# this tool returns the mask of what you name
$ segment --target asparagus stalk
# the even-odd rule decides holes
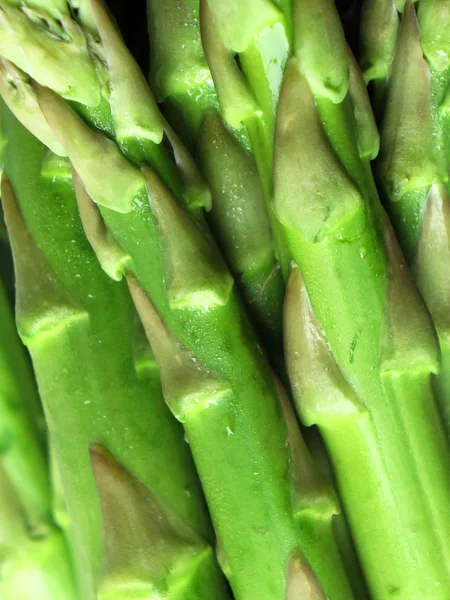
[[[221,555],[236,598],[248,600],[273,599],[302,592],[312,598],[321,593],[332,600],[353,598],[333,537],[332,518],[336,511],[335,495],[316,473],[287,402],[282,409],[271,371],[256,342],[230,276],[204,222],[201,209],[210,205],[210,195],[185,149],[159,113],[144,80],[99,1],[89,3],[98,33],[92,33],[92,20],[70,20],[70,26],[61,15],[55,26],[47,10],[50,28],[64,24],[71,31],[84,32],[95,51],[94,60],[89,64],[79,37],[62,48],[52,36],[42,32],[41,48],[48,48],[54,62],[48,72],[44,62],[37,69],[31,58],[36,50],[29,35],[23,41],[20,57],[9,41],[13,27],[20,38],[20,31],[39,33],[24,11],[4,3],[10,20],[4,26],[0,54],[27,71],[42,85],[34,84],[39,104],[53,132],[67,153],[79,179],[78,202],[84,228],[104,269],[117,279],[124,272],[158,362],[165,399],[175,416],[183,423],[206,494],[221,547]],[[92,75],[95,66],[100,76],[95,85]],[[55,80],[57,63],[62,77]],[[174,161],[165,148],[171,145]],[[73,109],[59,94],[73,102]]]
[[[274,356],[279,372],[284,375],[286,370],[278,345],[281,341],[281,320],[284,292],[280,270],[275,280],[272,276],[279,263],[274,264],[275,253],[268,212],[264,200],[264,191],[251,150],[247,129],[239,123],[235,128],[225,123],[221,115],[216,92],[202,46],[199,15],[199,1],[173,0],[162,3],[155,0],[147,0],[151,48],[151,81],[164,111],[172,125],[177,129],[196,154],[198,163],[210,187],[212,194],[212,209],[208,214],[208,219],[251,309],[259,311],[256,322],[266,333],[263,338],[270,355]],[[338,545],[356,597],[362,599],[368,595],[344,515],[340,514],[334,517]],[[314,439],[314,458],[319,458],[321,463],[327,462],[325,449],[315,434],[307,436]],[[327,468],[325,474],[333,482],[331,469]],[[261,297],[260,304],[251,302],[256,297]],[[252,281],[259,287],[254,289]]]
[[[450,207],[448,175],[448,138],[449,116],[447,94],[449,79],[450,51],[448,33],[450,22],[450,5],[447,1],[422,0],[414,5],[410,2],[401,3],[385,2],[379,7],[367,2],[362,37],[364,45],[363,64],[366,68],[366,81],[377,81],[377,88],[385,90],[378,104],[381,139],[380,154],[374,168],[384,202],[418,286],[428,306],[438,333],[442,358],[440,374],[434,378],[435,388],[447,429],[450,428],[450,260]],[[377,32],[384,27],[393,40],[384,55],[374,41]],[[399,15],[398,10],[402,10],[401,25]]]
[[[0,593],[2,600],[29,600],[38,596],[44,600],[77,599],[68,550],[63,536],[52,520],[50,485],[45,453],[45,441],[42,430],[39,403],[31,374],[13,323],[8,301],[0,279],[0,419],[1,423],[0,452]]]
[[[9,141],[5,159],[5,170],[9,179],[3,182],[3,204],[14,255],[17,292],[17,321],[20,334],[31,353],[50,431],[55,456],[67,499],[68,513],[73,524],[75,553],[84,599],[142,598],[225,599],[229,595],[210,545],[212,534],[195,470],[180,427],[173,418],[162,399],[158,374],[154,360],[140,330],[126,284],[115,282],[102,272],[86,239],[78,216],[69,163],[47,150],[5,109],[3,113]]]
[[[163,104],[163,109],[169,121],[195,155],[201,171],[211,190],[213,199],[211,210],[207,215],[210,226],[221,248],[271,356],[281,372],[282,340],[282,311],[284,286],[276,255],[269,217],[265,206],[264,189],[257,170],[254,158],[249,151],[249,139],[244,128],[234,129],[226,125],[221,115],[214,84],[203,52],[199,22],[199,1],[174,0],[162,3],[155,0],[147,0],[151,49],[151,79],[157,100]]]
[[[253,135],[258,164],[273,186],[273,210],[279,221],[292,263],[285,308],[285,350],[298,410],[306,425],[318,425],[327,444],[373,598],[447,598],[449,585],[449,496],[450,490],[449,449],[439,421],[430,385],[430,373],[438,371],[438,348],[430,318],[409,276],[394,237],[380,205],[367,162],[377,154],[378,138],[362,79],[348,50],[333,2],[326,0],[312,3],[302,0],[276,5],[268,1],[226,3],[213,0],[204,3],[203,39],[222,109],[241,121]],[[271,46],[268,41],[282,35],[291,45],[292,57],[287,63],[278,102],[272,170],[265,167],[271,163],[271,110],[263,108],[266,97],[278,98],[278,93],[270,85]],[[258,102],[257,110],[236,112],[250,92]]]

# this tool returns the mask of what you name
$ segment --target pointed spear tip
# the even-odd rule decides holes
[[[1,175],[1,184],[0,182],[1,188],[1,197],[3,198],[5,194],[12,193],[12,190],[10,182],[8,177],[6,173],[3,171]]]
[[[291,557],[289,562],[287,579],[286,600],[295,600],[298,598],[308,598],[308,600],[327,600],[316,576],[306,559],[297,554]]]
[[[290,273],[288,279],[288,284],[286,285],[293,285],[303,281],[303,277],[302,277],[300,269],[297,263],[293,260],[292,260],[290,264]]]
[[[46,119],[48,120],[48,117],[52,112],[56,106],[61,106],[61,103],[64,102],[59,95],[49,88],[40,84],[36,80],[32,80],[31,83],[37,99],[40,108]]]
[[[160,208],[159,203],[155,201],[155,197],[163,195],[164,199],[168,200],[170,204],[174,204],[174,200],[172,195],[164,183],[159,176],[151,166],[147,164],[143,164],[141,168],[141,172],[144,178],[147,192],[147,197],[153,212],[158,213]]]
[[[72,177],[76,200],[79,214],[85,234],[90,244],[97,256],[99,262],[103,270],[109,277],[115,281],[120,281],[128,264],[131,262],[131,258],[116,241],[109,232],[104,222],[101,214],[97,206],[89,195],[81,179],[72,164],[71,167]]]
[[[306,291],[304,280],[300,269],[296,262],[291,260],[290,271],[286,286],[284,305],[284,317],[286,332],[291,331],[289,323],[292,315],[298,314],[300,298],[302,291]],[[287,335],[287,340],[290,338]]]
[[[105,448],[105,447],[98,443],[94,443],[89,446],[89,452],[92,470],[93,472],[97,487],[99,492],[106,475],[116,477],[119,473],[121,469],[120,465],[116,462]]]
[[[131,296],[140,319],[145,331],[148,340],[155,354],[161,349],[161,339],[159,334],[164,330],[164,326],[153,304],[135,277],[131,273],[126,273],[126,279]],[[156,348],[152,347],[156,342]]]
[[[151,338],[149,330],[153,323],[154,308],[141,286],[134,276],[130,273],[126,273],[125,277],[134,304],[145,331],[150,344],[151,346]]]
[[[109,35],[114,32],[120,38],[120,34],[118,30],[115,26],[108,13],[106,6],[102,0],[89,0],[89,6],[96,26],[102,39],[105,34]]]
[[[40,335],[48,333],[71,322],[86,318],[87,314],[72,297],[53,271],[29,230],[17,200],[14,190],[7,177],[3,174],[1,183],[2,201],[6,223],[13,253],[16,282],[16,318],[17,328],[21,337],[26,345],[34,338],[38,339]]]
[[[101,444],[97,443],[94,443],[89,446],[89,452],[91,457],[91,461],[96,462],[94,461],[103,460],[107,455],[107,453],[105,449]]]
[[[67,156],[67,154],[62,146],[57,139],[39,105],[35,91],[28,75],[22,71],[14,64],[3,58],[0,61],[0,95],[8,107],[18,120],[40,141],[57,155],[61,157]]]
[[[414,27],[417,31],[417,35],[421,36],[420,33],[419,24],[416,11],[413,4],[410,0],[406,0],[404,4],[402,17],[401,22],[401,27],[404,28],[408,27],[409,28]]]
[[[5,220],[10,238],[14,237],[21,238],[29,235],[25,225],[21,212],[17,203],[14,190],[7,174],[3,170],[1,177],[1,197]]]
[[[98,597],[104,599],[147,598],[159,596],[159,591],[164,589],[170,597],[175,586],[183,585],[185,575],[188,579],[196,576],[199,560],[209,558],[209,552],[205,550],[205,543],[191,529],[184,525],[170,507],[149,487],[148,482],[141,481],[121,460],[99,443],[93,443],[89,449],[91,463],[100,505],[103,542],[102,570],[98,587]]]
[[[398,373],[414,369],[425,372],[439,373],[440,364],[440,352],[437,334],[430,315],[422,297],[417,289],[402,253],[392,225],[385,212],[385,222],[384,235],[389,274],[384,331],[381,346],[381,368],[382,374]]]
[[[154,171],[148,164],[144,163],[141,167],[142,174],[147,178],[148,177],[154,177]]]
[[[102,9],[102,4],[101,0],[89,0],[89,4],[91,9],[93,12],[98,10],[99,11],[103,10]]]

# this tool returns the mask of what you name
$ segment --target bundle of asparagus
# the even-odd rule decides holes
[[[270,600],[449,599],[450,590],[450,450],[435,403],[431,377],[443,407],[448,403],[445,314],[448,273],[439,256],[448,254],[445,158],[446,18],[450,18],[446,0],[420,0],[421,39],[412,2],[368,0],[362,19],[362,62],[381,124],[381,156],[374,166],[386,204],[432,318],[415,286],[377,192],[369,163],[377,157],[380,140],[362,75],[348,46],[333,0],[147,0],[150,37],[150,86],[123,39],[117,22],[101,0],[0,0],[0,95],[4,139],[2,204],[14,261],[17,330],[30,353],[45,415],[44,429],[28,366],[12,327],[6,301],[0,307],[1,323],[2,491],[0,586],[1,600],[62,599]],[[317,452],[318,427],[331,460],[332,476],[323,452]],[[354,553],[345,515],[359,556]]]
[[[449,247],[450,225],[450,202],[448,194],[448,152],[449,120],[448,95],[450,56],[450,3],[443,1],[419,1],[415,6],[410,2],[375,2],[367,0],[361,32],[362,44],[362,63],[367,83],[372,82],[375,109],[378,115],[381,131],[381,151],[374,168],[385,204],[414,277],[431,313],[439,338],[441,353],[441,372],[434,380],[436,392],[447,428],[450,428],[450,260]]]

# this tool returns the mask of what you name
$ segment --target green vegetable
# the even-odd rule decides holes
[[[396,598],[408,600],[424,598],[445,600],[449,586],[450,536],[448,510],[450,495],[450,462],[448,445],[440,424],[430,384],[430,373],[438,370],[439,350],[431,320],[412,282],[378,198],[368,163],[378,152],[378,137],[361,76],[349,52],[332,1],[295,0],[290,4],[280,2],[280,14],[276,19],[265,1],[222,3],[218,0],[203,2],[205,18],[201,22],[206,53],[224,114],[244,123],[250,133],[261,176],[270,180],[266,186],[273,191],[273,207],[284,242],[283,251],[291,270],[285,307],[285,353],[298,410],[305,425],[318,425],[326,442],[371,592],[375,599]],[[270,74],[282,44],[270,45],[267,40],[282,35],[291,43],[292,55],[285,68],[280,95]],[[269,148],[272,112],[265,100],[278,100],[273,161]],[[256,116],[251,120],[243,98],[252,90]],[[246,37],[231,36],[245,23]],[[259,15],[270,13],[270,19],[259,22]]]
[[[126,284],[114,282],[103,273],[85,237],[78,214],[69,162],[47,151],[5,108],[3,115],[9,141],[5,157],[5,169],[11,183],[3,182],[3,203],[15,260],[18,329],[31,353],[50,431],[53,453],[66,497],[68,514],[73,526],[74,554],[84,600],[99,598],[106,600],[168,595],[185,599],[226,599],[228,594],[209,542],[212,538],[209,521],[193,464],[181,430],[162,399],[156,365],[136,316]],[[58,519],[63,526],[68,519],[59,503]],[[61,593],[57,599],[70,597]]]
[[[96,52],[94,63],[100,76],[97,83],[91,78],[91,66],[84,63],[84,42],[74,49],[64,46],[58,78],[55,66],[59,53],[54,31],[66,20],[61,17],[48,34],[40,23],[36,36],[46,35],[42,47],[51,48],[53,64],[48,74],[45,61],[32,71],[37,99],[51,129],[67,153],[79,179],[78,200],[83,226],[105,271],[116,279],[125,274],[159,366],[164,396],[173,413],[183,423],[203,485],[220,544],[220,556],[236,597],[243,600],[277,599],[310,589],[310,597],[324,595],[331,600],[351,600],[352,595],[333,537],[332,519],[337,509],[333,493],[316,472],[285,398],[282,404],[269,367],[256,342],[227,269],[204,222],[201,208],[210,206],[210,196],[191,158],[159,113],[142,76],[100,3],[93,0],[90,5],[99,37],[82,18],[81,24]],[[92,290],[103,281],[98,274],[87,286],[83,274],[72,293],[79,303],[68,318],[72,328],[85,326],[85,312],[101,294]],[[97,350],[103,355],[83,366],[86,385],[96,376],[102,376],[101,391],[118,371],[119,365],[110,368],[110,340]],[[21,49],[32,52],[31,21],[16,27],[18,10],[25,18],[29,14],[9,6],[14,18],[7,25],[0,52],[13,62],[17,54],[7,46],[14,26],[17,36],[28,34]],[[123,305],[102,302],[101,323],[127,317]],[[49,383],[49,338],[37,349],[42,365],[37,374]],[[52,266],[67,287],[70,279],[66,261],[53,259]],[[120,427],[121,439],[113,438],[108,449],[114,457],[127,450]],[[97,479],[113,459],[94,452]],[[62,244],[54,245],[45,234],[45,225],[57,219],[41,219],[42,238],[55,253]],[[101,506],[109,506],[111,477],[106,478]],[[127,479],[122,484],[129,498],[135,498],[137,485]],[[123,353],[126,336],[116,332],[117,323],[114,331]],[[72,102],[72,106],[45,85],[49,85]],[[66,59],[70,54],[75,58],[68,69]],[[69,452],[62,440],[58,452]],[[78,30],[72,20],[66,31]],[[132,456],[137,462],[142,455],[133,450]],[[142,477],[141,472],[126,465],[130,471]],[[98,364],[105,365],[105,371],[98,374]],[[33,214],[30,201],[27,225]],[[68,494],[68,505],[78,499]],[[111,552],[117,552],[117,544],[110,543]],[[66,339],[51,340],[65,345]],[[116,570],[107,581],[118,577]],[[66,432],[69,422],[59,429]],[[112,518],[117,517],[115,503]]]
[[[264,336],[265,346],[282,375],[286,374],[281,345],[284,290],[278,263],[274,264],[274,246],[262,183],[257,171],[256,163],[249,150],[250,143],[247,128],[241,124],[233,130],[221,117],[214,85],[202,47],[199,17],[199,3],[188,0],[159,1],[147,0],[151,47],[152,80],[158,97],[163,103],[163,108],[171,124],[183,133],[183,137],[196,153],[198,163],[209,184],[212,194],[212,208],[207,217],[249,305]],[[344,516],[340,513],[333,518],[340,551],[355,594],[360,599],[368,596]],[[314,458],[326,463],[326,454],[322,444],[314,437]],[[332,482],[333,478],[328,470],[326,474]]]
[[[222,118],[213,81],[203,52],[199,22],[199,3],[182,0],[163,2],[148,0],[148,8],[151,50],[150,54],[152,83],[169,121],[196,155],[198,165],[211,190],[213,200],[211,210],[207,215],[208,221],[221,248],[269,352],[282,372],[282,310],[284,290],[282,277],[276,256],[269,217],[266,207],[264,189],[257,170],[254,158],[249,151],[248,133],[238,124],[238,129],[231,129]]]
[[[450,427],[450,207],[448,174],[449,168],[448,150],[450,125],[448,105],[448,88],[450,81],[450,7],[449,1],[421,0],[414,7],[409,1],[405,3],[400,28],[395,28],[395,45],[385,61],[384,101],[377,102],[381,131],[381,149],[374,168],[384,201],[408,262],[412,269],[417,284],[428,306],[438,333],[442,359],[440,374],[434,378],[435,388],[447,429]],[[392,0],[365,22],[361,37],[368,47],[382,26],[386,13],[394,14],[393,20],[400,20]],[[383,59],[378,48],[374,48],[370,56],[373,67],[367,71],[367,80],[371,79]],[[369,2],[367,13],[373,10]]]
[[[0,595],[3,600],[28,600],[35,596],[44,600],[77,599],[68,550],[63,535],[53,523],[49,475],[46,461],[45,436],[39,403],[31,373],[17,334],[3,284],[0,279],[0,514]]]

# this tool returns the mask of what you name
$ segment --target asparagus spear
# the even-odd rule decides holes
[[[278,91],[270,88],[271,45],[265,41],[279,35],[289,41],[293,52],[285,71],[277,108],[273,178],[273,207],[280,224],[292,263],[285,309],[285,351],[299,412],[306,425],[318,424],[329,450],[373,598],[444,599],[448,595],[450,547],[449,514],[450,475],[449,449],[439,421],[430,385],[430,372],[438,371],[438,348],[430,318],[411,281],[393,235],[379,202],[367,162],[378,153],[378,137],[361,77],[348,50],[333,2],[297,0],[277,6],[268,1],[222,3],[211,0],[204,3],[203,38],[221,106],[253,131],[255,154],[262,154],[263,146],[259,141],[265,132],[266,152],[257,163],[272,182],[272,170],[265,167],[271,159],[270,109],[264,111],[264,97],[278,98]],[[253,114],[237,111],[250,91],[259,102]],[[240,102],[234,101],[235,89],[241,90]],[[265,123],[260,113],[269,115]]]
[[[41,425],[39,403],[31,374],[15,329],[7,298],[0,278],[0,419],[1,423],[0,452],[0,593],[2,600],[29,600],[38,596],[44,600],[77,599],[69,554],[64,537],[52,520],[50,485],[45,453],[45,442]]]
[[[274,277],[274,245],[270,229],[270,222],[264,200],[264,190],[257,172],[256,163],[249,151],[250,140],[245,127],[231,128],[222,118],[213,82],[202,47],[199,17],[199,1],[173,0],[162,3],[155,0],[147,0],[151,47],[151,78],[158,100],[162,102],[165,113],[172,124],[196,153],[198,163],[210,186],[212,194],[212,209],[208,216],[209,221],[251,309],[257,310],[260,317],[256,321],[266,334],[263,338],[270,355],[274,356],[279,371],[284,375],[286,371],[278,346],[281,341],[281,320],[284,290],[280,272]],[[348,528],[342,513],[334,517],[338,545],[356,597],[361,599],[368,596]],[[314,458],[319,458],[321,463],[327,463],[326,452],[315,432],[306,432],[314,442]],[[253,303],[254,296],[261,297],[261,304]],[[334,481],[329,467],[326,476]],[[255,290],[252,281],[261,289]],[[265,285],[268,275],[271,281]]]
[[[282,310],[284,287],[274,246],[269,217],[265,207],[264,190],[258,174],[254,158],[249,151],[249,139],[244,128],[234,129],[225,124],[221,115],[214,86],[202,47],[199,22],[199,1],[174,0],[162,3],[155,0],[148,0],[148,9],[151,51],[151,77],[157,100],[161,103],[170,123],[197,157],[197,162],[211,190],[213,199],[211,210],[207,215],[210,226],[221,248],[271,356],[282,372]]]
[[[158,362],[165,399],[176,417],[184,424],[210,508],[235,597],[246,600],[277,599],[303,592],[317,598],[319,581],[324,595],[332,600],[353,598],[333,537],[332,518],[337,509],[333,493],[317,475],[288,404],[284,402],[285,417],[271,371],[256,342],[228,272],[204,222],[201,209],[208,206],[211,198],[188,154],[159,113],[142,76],[99,1],[89,3],[99,36],[92,30],[92,19],[66,22],[66,14],[57,21],[79,34],[82,26],[96,57],[89,65],[78,37],[62,48],[55,40],[54,30],[38,43],[50,51],[54,65],[40,64],[38,69],[33,62],[33,37],[25,37],[20,57],[9,41],[13,27],[20,38],[20,31],[39,33],[24,11],[6,4],[9,22],[4,25],[0,54],[30,72],[39,83],[53,88],[53,92],[35,83],[37,99],[53,132],[67,153],[80,181],[78,201],[84,228],[105,270],[116,278],[125,274]],[[100,76],[95,85],[91,76],[95,65]],[[56,92],[75,102],[72,109]],[[175,159],[165,150],[168,143]]]
[[[416,281],[430,311],[439,336],[442,361],[440,374],[434,378],[435,387],[447,430],[450,426],[450,323],[448,315],[450,308],[450,206],[448,176],[448,125],[447,90],[449,82],[450,52],[448,30],[450,23],[450,5],[447,1],[422,0],[414,5],[410,2],[395,4],[390,0],[377,7],[368,1],[365,10],[366,16],[362,30],[363,49],[363,64],[366,68],[366,81],[374,81],[383,92],[377,103],[381,133],[380,154],[374,168],[386,207]],[[384,26],[393,41],[383,55],[373,39]],[[397,10],[403,10],[400,28]]]
[[[20,334],[30,350],[43,400],[54,451],[66,494],[68,510],[74,529],[75,558],[82,579],[82,599],[147,598],[226,599],[228,593],[212,552],[210,526],[193,464],[181,430],[163,402],[157,370],[142,331],[136,327],[136,315],[125,282],[117,283],[103,273],[86,239],[78,216],[69,163],[48,151],[5,109],[3,113],[9,141],[5,159],[5,170],[9,179],[3,183],[3,203],[14,254],[17,292],[17,318]]]

